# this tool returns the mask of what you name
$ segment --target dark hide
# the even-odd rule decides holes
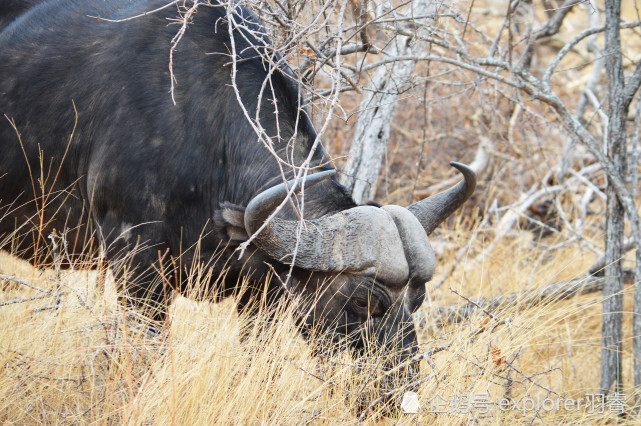
[[[7,27],[20,16],[29,10],[42,3],[47,0],[2,0],[0,3],[0,31],[4,30]]]
[[[269,262],[282,277],[290,268],[251,246],[242,261],[233,251],[246,237],[241,220],[245,206],[257,194],[282,180],[278,162],[268,153],[243,114],[231,84],[230,43],[224,8],[201,5],[175,52],[176,104],[172,103],[168,65],[170,45],[179,27],[167,24],[178,15],[175,7],[124,22],[108,22],[94,17],[116,20],[139,15],[166,4],[168,0],[49,0],[21,17],[0,34],[0,113],[15,121],[15,130],[7,119],[0,119],[0,242],[27,258],[34,258],[33,246],[46,247],[51,229],[70,229],[68,237],[72,252],[86,251],[87,236],[96,233],[119,280],[128,272],[126,290],[135,303],[162,307],[170,285],[182,291],[188,269],[201,261],[226,274],[218,296],[232,294],[243,276],[255,277],[256,287],[263,292]],[[340,276],[330,291],[322,291],[321,281],[336,276],[294,268],[293,292],[320,299],[317,306],[332,306],[335,291],[348,296],[332,308],[333,318],[322,318],[321,307],[300,321],[311,325],[323,323],[343,335],[357,331],[366,321],[376,343],[387,347],[399,330],[406,358],[416,351],[416,337],[410,316],[423,300],[424,289],[394,297],[373,279]],[[311,150],[316,134],[306,113],[301,113],[299,88],[288,71],[275,71],[261,101],[261,123],[271,137],[277,135],[276,103],[281,139],[273,138],[275,151],[300,165]],[[257,109],[257,98],[268,70],[255,51],[268,45],[234,29],[238,60],[237,81],[241,97],[252,117]],[[305,217],[312,218],[354,207],[355,203],[333,177],[306,192]],[[249,301],[260,296],[249,291],[240,296],[240,309],[255,309]],[[273,278],[268,289],[270,301],[282,294],[280,282]],[[327,164],[321,148],[314,153],[312,165]],[[238,10],[246,20],[256,21],[248,10]],[[359,337],[353,347],[362,349],[366,343]],[[25,228],[12,236],[16,225],[27,224]],[[43,174],[46,182],[43,190],[37,180]],[[159,280],[157,270],[165,271],[166,280]],[[289,138],[297,131],[293,148]],[[136,249],[135,257],[125,255]]]

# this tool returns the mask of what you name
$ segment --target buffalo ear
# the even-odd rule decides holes
[[[216,233],[219,238],[227,242],[231,245],[238,245],[249,238],[245,229],[244,220],[245,208],[228,202],[224,202],[219,206],[222,207],[214,212],[214,224],[216,229]]]

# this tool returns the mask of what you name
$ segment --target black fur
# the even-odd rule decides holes
[[[280,164],[261,143],[238,103],[231,81],[231,46],[224,8],[202,4],[175,51],[173,69],[176,78],[175,105],[170,94],[169,55],[178,27],[169,23],[179,15],[175,6],[134,19],[117,22],[106,21],[133,17],[166,5],[168,0],[47,0],[20,15],[5,12],[3,23],[17,16],[0,34],[0,114],[9,117],[0,121],[0,243],[27,258],[34,257],[34,247],[45,248],[53,228],[67,231],[72,254],[87,251],[86,237],[96,231],[119,282],[127,282],[128,299],[139,305],[150,302],[161,319],[169,286],[184,289],[189,266],[202,263],[214,267],[214,277],[224,276],[217,297],[236,292],[243,277],[250,277],[248,290],[240,295],[239,309],[253,311],[264,287],[269,262],[277,276],[268,283],[267,300],[274,300],[284,292],[280,279],[290,268],[250,245],[242,260],[234,250],[244,238],[241,219],[244,208],[256,194],[282,181]],[[365,347],[367,335],[381,346],[397,345],[391,336],[400,336],[405,358],[418,350],[410,312],[421,302],[423,293],[406,304],[404,294],[366,277],[341,275],[328,285],[342,286],[332,294],[317,291],[329,274],[294,269],[295,291],[306,292],[315,305],[301,322],[332,325],[339,335],[356,335],[351,346],[359,350]],[[260,121],[279,156],[300,165],[312,149],[316,134],[306,113],[299,108],[301,96],[293,75],[287,69],[275,71],[261,98]],[[253,118],[262,85],[268,74],[268,66],[257,53],[271,54],[268,39],[258,40],[245,30],[233,28],[238,56],[236,81],[243,103]],[[356,206],[348,192],[333,178],[306,191],[305,215],[310,219]],[[251,11],[238,8],[238,14],[254,31],[262,31]],[[329,169],[322,149],[315,149],[312,166]],[[371,315],[358,306],[376,300],[376,309]],[[293,211],[284,211],[284,217],[295,218]],[[164,271],[166,279],[159,279],[158,271]]]
[[[166,4],[165,0],[48,0],[21,17],[0,34],[0,113],[15,121],[25,152],[14,129],[6,119],[0,120],[0,195],[5,209],[0,211],[0,234],[9,235],[17,223],[39,224],[30,175],[40,176],[40,152],[51,192],[45,212],[45,227],[40,238],[41,248],[52,228],[78,230],[70,234],[74,244],[84,250],[85,223],[96,225],[107,248],[110,260],[116,261],[137,243],[153,248],[141,251],[131,266],[141,285],[130,290],[135,297],[149,290],[150,275],[145,273],[161,254],[180,258],[184,266],[196,260],[208,261],[230,239],[221,238],[220,218],[215,213],[225,201],[242,207],[260,191],[281,181],[278,163],[258,140],[241,109],[231,86],[230,45],[224,8],[202,5],[175,52],[174,62],[176,106],[170,97],[169,50],[178,27],[167,23],[178,15],[175,6],[137,19],[114,23],[94,18],[121,19],[138,15]],[[273,102],[277,101],[281,140],[274,140],[275,149],[283,159],[293,156],[287,144],[296,124],[300,96],[298,87],[288,72],[276,71],[272,79],[275,97],[268,91],[263,94],[261,123],[271,137],[277,133]],[[242,100],[251,114],[255,113],[259,90],[266,76],[266,67],[254,49],[266,50],[268,44],[236,29],[235,38],[239,58],[237,80]],[[305,211],[310,218],[354,206],[354,202],[334,179],[309,192]],[[316,135],[306,114],[300,114],[293,157],[299,165],[310,151]],[[13,245],[26,257],[34,255],[29,249],[39,243],[37,235],[30,233]],[[232,263],[227,282],[234,287],[244,260]],[[258,252],[252,264],[263,273],[265,256]],[[327,163],[320,149],[314,153],[314,165]],[[246,20],[257,21],[249,10],[238,10]],[[64,161],[52,191],[50,187],[64,156]],[[152,293],[158,298],[163,294],[157,284]],[[191,248],[199,241],[199,260]],[[36,195],[43,195],[36,182]]]
[[[0,31],[11,24],[16,19],[21,15],[46,0],[2,0],[0,3]]]

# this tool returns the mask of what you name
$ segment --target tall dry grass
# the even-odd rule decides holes
[[[79,268],[72,271],[37,268],[4,252],[0,253],[0,274],[11,279],[0,280],[0,420],[20,424],[47,423],[205,424],[398,423],[457,424],[475,422],[482,424],[545,422],[632,423],[635,419],[615,413],[620,409],[631,415],[634,396],[631,384],[631,313],[625,312],[625,386],[623,406],[611,404],[592,410],[584,404],[563,408],[566,403],[598,392],[600,344],[600,294],[588,294],[561,302],[551,302],[532,307],[509,306],[490,313],[481,311],[462,323],[441,327],[435,324],[434,308],[477,298],[522,291],[528,282],[531,288],[580,275],[588,268],[593,258],[573,245],[550,257],[542,256],[542,244],[533,244],[529,233],[518,233],[483,259],[465,258],[445,285],[432,292],[417,316],[422,351],[430,356],[421,361],[420,385],[415,389],[421,408],[417,414],[407,414],[396,408],[408,388],[388,389],[387,405],[374,389],[382,373],[368,364],[360,365],[345,352],[314,356],[314,347],[298,336],[290,307],[284,304],[252,321],[239,317],[231,299],[215,304],[178,297],[170,311],[171,324],[157,334],[149,333],[145,318],[120,306],[110,274],[103,286],[96,271]],[[447,239],[464,243],[472,235],[461,225],[443,232]],[[444,253],[441,266],[453,261],[454,253]],[[531,280],[531,271],[538,259],[536,278]],[[499,405],[503,399],[511,401],[508,409]],[[484,245],[484,238],[477,236],[475,244]],[[17,280],[42,289],[32,289]],[[632,298],[626,294],[626,308]]]

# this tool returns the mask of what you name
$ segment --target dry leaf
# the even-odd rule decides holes
[[[493,362],[498,366],[505,362],[505,358],[501,356],[502,354],[501,350],[499,348],[492,346],[490,346],[490,351],[492,355],[493,359]]]

